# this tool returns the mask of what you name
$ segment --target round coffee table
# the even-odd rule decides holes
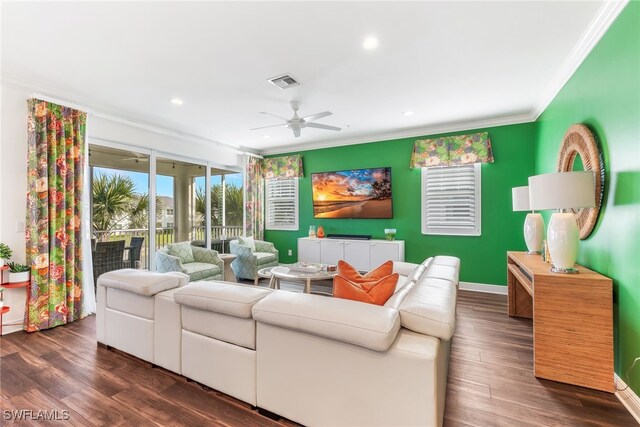
[[[329,280],[336,276],[337,271],[331,271],[321,270],[317,272],[306,272],[291,270],[287,265],[281,265],[283,266],[270,267],[259,270],[258,275],[265,278],[270,278],[269,287],[273,289],[280,289],[280,280],[282,279],[296,281],[304,281],[305,285],[304,290],[305,293],[310,293],[312,281],[321,280]]]

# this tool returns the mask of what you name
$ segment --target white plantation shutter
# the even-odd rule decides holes
[[[286,179],[267,179],[265,184],[266,188],[265,201],[265,227],[269,230],[298,230],[298,178],[288,178]]]
[[[474,235],[479,236],[481,232],[481,175],[480,163],[469,165],[445,167],[428,167],[422,168],[422,233],[438,235]]]

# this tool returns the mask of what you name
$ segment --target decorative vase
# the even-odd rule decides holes
[[[319,226],[317,230],[317,237],[320,238],[324,238],[325,236],[324,228],[321,226]]]
[[[3,267],[5,264],[5,260],[2,258],[0,258],[0,267]]]
[[[25,271],[23,272],[10,272],[9,275],[9,283],[16,283],[25,282],[29,280],[30,271]]]
[[[547,234],[549,253],[553,267],[551,271],[558,272],[569,273],[578,271],[573,269],[577,258],[579,239],[579,233],[575,216],[572,212],[567,213],[553,213],[548,227]]]
[[[309,234],[308,234],[310,238],[315,238],[316,236],[316,230],[315,226],[311,225],[309,228]]]
[[[528,254],[540,254],[541,252],[544,236],[544,222],[540,213],[528,213],[524,225],[524,234],[526,245],[528,250]]]
[[[392,241],[395,240],[396,233],[396,229],[384,229],[385,239],[388,240]]]

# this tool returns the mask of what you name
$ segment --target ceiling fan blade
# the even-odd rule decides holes
[[[301,131],[301,129],[299,128],[294,128],[292,129],[293,131],[294,137],[300,137]]]
[[[283,117],[270,113],[266,112],[260,112],[260,114],[267,115],[284,121],[287,122],[290,120]]]
[[[285,123],[280,124],[272,125],[260,127],[249,129],[252,130],[256,130],[268,128],[279,127],[288,125]]]
[[[340,131],[342,129],[341,128],[333,126],[326,125],[317,123],[310,123],[309,122],[305,123],[306,128],[307,127],[317,128],[320,129],[336,131]]]
[[[307,122],[309,122],[314,121],[327,116],[332,115],[332,112],[328,111],[324,111],[326,112],[317,113],[312,115],[306,116],[301,119],[303,119]]]

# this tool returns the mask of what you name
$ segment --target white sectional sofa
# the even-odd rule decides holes
[[[215,281],[187,284],[187,277],[178,273],[163,274],[126,270],[105,273],[98,281],[97,333],[99,342],[117,348],[265,410],[309,426],[439,426],[443,420],[450,343],[455,327],[455,311],[460,263],[457,258],[438,256],[419,264],[396,262],[393,270],[401,275],[396,291],[383,307],[354,301]]]

